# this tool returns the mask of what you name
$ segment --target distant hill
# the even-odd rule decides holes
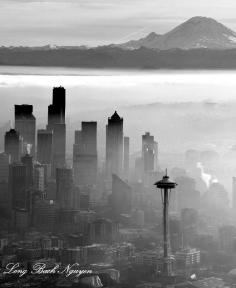
[[[42,66],[72,67],[91,68],[100,68],[153,69],[236,69],[236,49],[225,50],[199,49],[183,50],[179,49],[161,50],[148,49],[143,47],[135,50],[126,50],[116,47],[97,47],[99,48],[83,49],[66,49],[34,50],[18,48],[0,48],[0,65]]]
[[[220,23],[215,20],[211,18],[197,16],[192,18],[178,26],[164,35],[159,35],[154,32],[151,33],[147,36],[138,40],[134,40],[121,44],[115,45],[125,49],[136,49],[142,47],[157,49],[166,50],[174,48],[185,49],[205,48],[212,49],[227,49],[236,48],[236,33]]]
[[[119,47],[125,49],[137,49],[141,47],[151,48],[155,48],[156,44],[158,41],[162,36],[163,35],[157,34],[154,32],[152,32],[145,37],[138,40],[131,40],[125,43],[116,45],[111,45],[111,47]]]

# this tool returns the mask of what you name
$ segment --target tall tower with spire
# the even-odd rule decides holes
[[[157,188],[161,190],[161,194],[163,207],[163,248],[164,252],[163,259],[163,276],[171,276],[172,274],[172,260],[169,254],[169,225],[169,205],[171,190],[175,188],[177,184],[176,183],[169,180],[169,176],[167,175],[167,171],[166,169],[166,174],[163,178],[163,179],[159,181],[154,184]]]
[[[123,132],[123,118],[121,118],[118,114],[116,110],[113,115],[109,118],[108,119],[108,123],[106,127],[106,168],[108,179],[110,179],[112,174],[117,174],[115,175],[121,176],[123,167],[123,145],[124,141]]]

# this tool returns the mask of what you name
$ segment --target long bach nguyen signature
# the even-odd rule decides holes
[[[7,274],[13,275],[17,275],[20,277],[22,277],[28,273],[36,275],[49,274],[65,274],[65,278],[73,275],[77,277],[78,277],[83,274],[89,274],[93,273],[92,270],[86,270],[80,269],[80,264],[78,263],[69,264],[62,268],[60,264],[55,264],[55,266],[51,268],[47,268],[47,267],[46,263],[42,263],[40,262],[33,265],[31,270],[26,269],[21,267],[20,263],[19,262],[17,263],[8,263],[5,268],[3,272],[3,275],[9,275]]]

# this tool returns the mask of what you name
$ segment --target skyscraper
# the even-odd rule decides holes
[[[156,170],[157,163],[157,144],[154,140],[154,136],[151,136],[149,132],[146,132],[145,135],[142,136],[142,151],[143,165],[144,173],[150,171]]]
[[[55,171],[57,167],[62,167],[65,165],[66,143],[66,130],[65,117],[66,97],[66,93],[64,88],[62,87],[54,87],[53,90],[53,102],[52,104],[48,106],[48,123],[47,128],[48,130],[53,132],[53,173],[55,176]]]
[[[126,213],[130,213],[131,212],[132,204],[132,189],[127,183],[117,176],[118,175],[113,174],[112,177],[112,193],[110,197],[110,202],[112,209],[113,213],[118,214]]]
[[[7,207],[8,207],[9,201],[8,185],[9,177],[9,172],[10,156],[9,154],[2,152],[4,153],[0,153],[0,209]]]
[[[60,208],[69,209],[73,208],[73,193],[74,189],[73,184],[73,172],[71,168],[68,168],[65,167],[61,168],[57,168],[56,171],[56,196],[57,202]]]
[[[97,180],[97,122],[82,122],[81,127],[81,131],[75,131],[75,143],[73,147],[73,166],[75,181],[76,185],[92,185],[96,184]]]
[[[12,208],[15,209],[27,209],[29,206],[29,192],[27,188],[27,169],[25,165],[21,163],[14,163],[10,165],[9,183],[10,193],[12,201]]]
[[[52,176],[53,162],[53,131],[48,130],[44,129],[40,129],[37,133],[37,160],[44,168],[45,178],[45,182]]]
[[[36,164],[34,167],[34,188],[35,190],[40,192],[44,192],[45,188],[45,178],[44,167],[40,164]]]
[[[124,163],[123,161],[124,165],[124,175],[128,180],[129,174],[129,137],[124,137]]]
[[[41,163],[42,164],[52,164],[52,157],[53,139],[53,132],[45,129],[41,129],[37,131],[37,161]]]
[[[26,169],[26,185],[27,189],[31,189],[33,186],[33,157],[28,154],[27,154],[21,158],[21,162],[25,165]]]
[[[54,87],[53,90],[53,99],[52,104],[48,106],[48,127],[50,130],[53,129],[53,125],[56,123],[65,123],[65,117],[66,97],[66,91],[63,87],[59,86],[61,87]]]
[[[23,152],[24,154],[28,152],[30,155],[35,156],[35,142],[36,124],[36,120],[33,114],[33,106],[24,104],[22,105],[15,105],[15,127],[16,131],[18,131],[23,138]]]
[[[123,163],[123,118],[122,118],[118,115],[116,111],[115,112],[109,119],[108,117],[108,123],[106,127],[106,169],[108,178],[111,178],[111,175],[114,174],[121,176],[122,175]]]
[[[23,146],[23,142],[22,138],[18,132],[14,129],[10,129],[9,131],[5,133],[5,152],[9,154],[11,163],[20,161],[20,157],[21,157],[23,150],[22,152]]]
[[[1,153],[0,154],[0,183],[3,182],[8,182],[9,174],[10,157],[11,156],[7,153],[3,153],[5,152]]]
[[[38,198],[35,202],[34,207],[33,220],[34,226],[37,230],[38,231],[50,231],[50,232],[54,231],[56,222],[57,222],[57,217],[58,211],[56,203],[50,203],[50,201],[39,199]]]
[[[59,167],[63,167],[65,165],[66,155],[66,127],[65,123],[54,123],[53,128],[53,171],[55,171],[55,169]]]

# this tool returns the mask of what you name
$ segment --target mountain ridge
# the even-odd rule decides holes
[[[174,48],[174,49],[165,50],[151,49],[143,47],[132,50],[124,49],[117,47],[97,47],[99,48],[83,49],[62,49],[42,50],[14,49],[0,48],[0,65],[11,66],[18,66],[69,67],[92,68],[132,69],[214,69],[236,69],[236,49],[221,50],[217,49],[192,49],[186,50]]]
[[[236,69],[236,33],[222,24],[211,18],[196,16],[186,21],[165,34],[161,35],[154,32],[150,33],[145,37],[138,40],[132,40],[122,44],[113,44],[89,48],[85,46],[54,46],[48,45],[40,47],[0,47],[0,65],[59,67],[97,68],[132,69]]]
[[[168,50],[174,48],[184,49],[184,50],[201,48],[216,49],[229,49],[236,48],[236,32],[235,32],[219,22],[212,18],[200,16],[196,16],[191,18],[164,34],[160,35],[152,32],[145,37],[137,40],[131,40],[125,43],[114,45],[123,49],[137,49],[143,46],[144,47],[152,49]]]

